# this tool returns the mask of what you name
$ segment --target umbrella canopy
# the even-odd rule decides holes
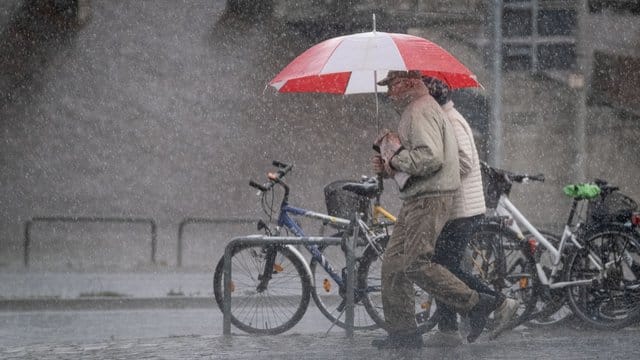
[[[453,89],[480,86],[474,74],[452,55],[436,44],[423,38],[406,34],[378,32],[374,31],[333,38],[320,43],[308,49],[285,67],[269,84],[281,92],[310,92],[344,94],[373,93],[386,91],[386,86],[377,86],[376,82],[385,77],[389,70],[419,70],[423,74],[441,79]]]

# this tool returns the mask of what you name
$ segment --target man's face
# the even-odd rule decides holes
[[[388,83],[387,88],[387,94],[391,100],[395,100],[399,99],[400,94],[402,94],[406,88],[406,84],[408,79],[399,77],[395,77],[397,78],[394,78]]]

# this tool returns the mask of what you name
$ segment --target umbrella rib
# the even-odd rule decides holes
[[[318,76],[325,75],[323,72],[327,64],[340,45],[344,42],[344,38],[342,39],[341,39],[339,43],[332,49],[330,53],[326,58],[319,72],[318,71]]]

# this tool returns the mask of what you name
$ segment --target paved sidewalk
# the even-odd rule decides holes
[[[466,344],[454,349],[424,348],[416,350],[378,350],[370,346],[371,339],[381,336],[381,332],[357,333],[352,340],[338,334],[297,334],[293,332],[276,336],[254,336],[239,334],[228,336],[183,336],[166,338],[121,340],[87,344],[41,344],[25,346],[0,348],[0,359],[22,359],[26,358],[41,359],[182,359],[308,359],[463,359],[637,359],[638,349],[637,341],[640,331],[636,329],[624,330],[617,332],[586,332],[574,330],[553,330],[537,329],[510,332],[494,342],[482,337],[475,344]]]
[[[284,334],[273,336],[259,336],[247,335],[232,327],[233,336],[221,336],[221,322],[216,327],[220,333],[214,334],[204,332],[197,335],[114,339],[93,343],[64,341],[15,346],[0,346],[0,359],[126,359],[140,358],[163,359],[192,359],[197,358],[222,359],[422,359],[635,359],[639,352],[640,327],[634,327],[615,332],[584,330],[568,327],[532,329],[521,327],[505,334],[496,341],[489,341],[485,334],[474,344],[467,344],[455,349],[424,348],[419,350],[380,351],[370,345],[372,339],[384,335],[381,330],[370,332],[356,332],[352,339],[346,338],[343,331],[332,331],[327,334],[325,328],[303,332],[295,328]],[[25,310],[57,310],[138,308],[153,307],[216,307],[211,295],[211,273],[201,272],[89,273],[66,273],[6,272],[0,274],[0,310],[15,311],[16,316],[26,320]],[[124,296],[118,297],[86,296],[110,291]]]
[[[212,284],[213,272],[187,272],[156,271],[117,273],[78,273],[14,271],[12,272],[0,272],[0,311],[51,310],[110,309],[153,307],[179,308],[184,307],[214,307]]]

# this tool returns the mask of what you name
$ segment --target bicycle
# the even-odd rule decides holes
[[[619,192],[619,187],[610,185],[607,181],[600,179],[594,179],[593,183],[600,188],[600,194],[595,198],[588,200],[586,215],[584,222],[585,231],[590,231],[609,223],[622,223],[627,227],[635,226],[640,220],[635,216],[633,211],[637,209],[637,205],[635,201],[629,197]],[[545,304],[544,308],[540,310],[536,317],[528,322],[530,326],[556,324],[574,316],[567,302],[566,291],[555,291],[551,300]],[[637,260],[631,263],[631,268],[634,273],[640,273],[640,267]],[[553,244],[557,245],[560,239],[555,235],[551,235]],[[540,232],[549,239],[549,235],[542,231]],[[541,255],[542,260],[545,256],[544,250]],[[626,254],[625,258],[632,255]]]
[[[508,273],[503,266],[495,268],[492,275],[498,282],[502,279],[517,279],[525,309],[533,309],[539,298],[556,306],[563,306],[562,300],[554,303],[554,296],[566,296],[570,307],[573,313],[591,326],[601,329],[617,329],[628,325],[640,318],[640,287],[639,276],[631,270],[628,253],[637,254],[640,247],[640,238],[636,232],[622,224],[606,223],[587,227],[581,222],[574,223],[578,204],[596,198],[602,189],[594,184],[577,184],[564,187],[564,193],[572,199],[572,204],[567,222],[557,247],[537,230],[506,198],[504,204],[517,221],[521,222],[530,233],[532,238],[524,239],[511,229],[505,228],[492,230],[493,234],[501,240],[491,242],[519,248],[519,260],[521,273],[514,272],[511,268]],[[512,328],[525,321],[545,314],[545,309],[535,312],[526,310],[512,324]],[[541,264],[539,247],[542,246],[550,260],[550,264]],[[498,260],[505,257],[498,249],[492,256]],[[493,169],[503,174],[511,174],[502,170]],[[551,308],[547,308],[547,313],[551,312]]]
[[[521,300],[526,296],[527,290],[524,281],[520,283],[517,271],[524,273],[531,271],[532,263],[528,263],[520,254],[521,250],[519,242],[531,240],[535,242],[534,231],[545,238],[552,244],[557,247],[560,242],[560,236],[550,231],[535,228],[509,199],[511,188],[514,183],[525,184],[532,182],[545,182],[545,174],[519,174],[490,167],[486,162],[481,162],[481,167],[488,215],[504,217],[507,221],[505,223],[515,236],[499,240],[488,241],[488,243],[498,242],[502,243],[496,265],[500,271],[492,274],[495,278],[488,281],[496,285],[503,284],[499,279],[507,278],[509,286],[508,295]],[[572,315],[571,310],[565,305],[565,292],[561,290],[553,290],[551,296],[551,300],[541,301],[534,306],[526,301],[521,302],[522,306],[514,322],[521,323],[523,318],[529,317],[527,324],[533,326],[544,326],[560,323]],[[547,271],[551,266],[551,260],[543,247],[537,253],[538,260]],[[477,255],[483,243],[487,245],[487,240],[477,241],[470,241],[473,252]],[[479,271],[484,277],[489,272],[485,263],[485,270]],[[492,234],[495,230],[489,229],[487,233]],[[531,313],[535,313],[536,317],[531,317]],[[507,286],[496,286],[503,289]]]
[[[339,272],[323,253],[324,247],[313,245],[304,246],[311,255],[311,266],[294,246],[283,245],[238,246],[232,253],[232,297],[231,322],[240,329],[253,334],[278,334],[287,331],[301,320],[312,297],[320,310],[332,323],[343,327],[347,326],[340,318],[345,308],[346,268]],[[362,219],[354,221],[289,205],[290,188],[283,180],[294,166],[276,161],[272,161],[278,172],[268,174],[268,182],[260,184],[251,180],[249,185],[260,191],[263,208],[271,219],[273,212],[273,188],[277,185],[285,191],[278,210],[276,226],[273,230],[262,219],[258,224],[258,228],[270,236],[278,236],[283,231],[291,231],[295,236],[304,237],[306,233],[291,216],[299,216],[319,220],[335,226],[343,232],[349,232],[357,229],[364,248],[363,254],[375,253],[379,255],[384,251],[379,245],[388,234],[384,223],[371,227]],[[356,287],[354,297],[355,309],[354,330],[373,330],[379,326],[372,322],[367,313],[362,307],[362,299],[367,297],[367,292]],[[348,188],[359,195],[371,198],[377,194],[378,186],[373,180],[359,183],[351,183]],[[223,296],[223,258],[216,267],[213,282],[215,299],[222,309]],[[319,281],[320,271],[324,271],[329,276]],[[267,200],[268,192],[272,194],[271,203]],[[324,291],[327,295],[320,296],[318,291]]]

